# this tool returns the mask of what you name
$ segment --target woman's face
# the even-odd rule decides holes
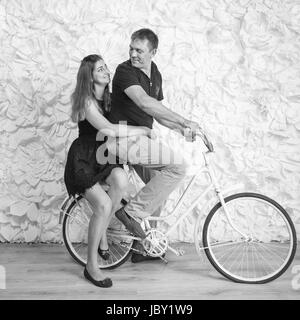
[[[99,60],[95,63],[93,72],[92,74],[94,83],[96,84],[105,85],[109,83],[110,81],[110,73],[104,61],[103,60]]]

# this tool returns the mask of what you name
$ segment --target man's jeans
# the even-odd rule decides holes
[[[150,215],[155,215],[159,214],[159,209],[171,193],[179,184],[185,176],[186,172],[186,165],[183,157],[179,154],[175,154],[172,150],[157,139],[153,140],[145,136],[135,136],[133,137],[119,138],[107,143],[107,147],[110,153],[119,157],[125,163],[131,164],[141,178],[146,184],[129,202],[125,207],[126,213],[135,219],[144,218]]]

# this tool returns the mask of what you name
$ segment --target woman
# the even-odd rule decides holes
[[[108,85],[110,81],[109,71],[102,57],[98,55],[89,55],[82,60],[77,76],[77,82],[75,90],[72,96],[72,120],[78,123],[79,131],[79,136],[72,144],[69,150],[66,164],[64,177],[66,186],[69,194],[82,194],[84,198],[88,200],[93,210],[93,214],[90,220],[88,232],[88,249],[87,264],[84,270],[84,276],[95,285],[101,287],[108,287],[112,286],[112,282],[110,278],[105,278],[98,266],[97,259],[98,252],[103,259],[108,259],[109,256],[106,235],[106,229],[112,214],[118,209],[121,200],[126,192],[128,181],[127,176],[121,165],[108,163],[102,164],[97,163],[96,158],[96,152],[100,145],[102,145],[107,141],[95,141],[98,131],[110,136],[119,137],[145,135],[151,137],[151,130],[145,127],[138,127],[114,124],[110,123],[106,117],[110,110],[110,97]],[[109,189],[106,194],[100,183],[105,183],[109,185]]]

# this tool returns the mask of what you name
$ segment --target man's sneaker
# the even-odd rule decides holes
[[[124,224],[128,231],[132,233],[136,236],[142,238],[140,239],[145,239],[146,237],[146,235],[142,228],[140,224],[128,215],[125,211],[123,207],[116,211],[115,216]]]
[[[137,263],[145,261],[156,260],[161,260],[161,258],[159,257],[146,256],[142,255],[144,254],[132,253],[131,260],[132,263]],[[163,258],[165,255],[166,254],[163,254]]]

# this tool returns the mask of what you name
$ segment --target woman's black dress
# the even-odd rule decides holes
[[[74,140],[68,152],[67,160],[64,174],[64,178],[67,190],[70,195],[80,194],[84,193],[86,189],[90,188],[98,182],[103,183],[115,167],[123,167],[119,164],[98,164],[96,160],[96,153],[99,146],[106,142],[107,138],[103,141],[96,141],[96,136],[99,131],[86,120],[78,122],[79,132],[79,137]]]

